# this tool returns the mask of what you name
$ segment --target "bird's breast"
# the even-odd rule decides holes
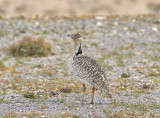
[[[81,55],[81,56],[74,57],[76,58],[73,60],[72,69],[72,74],[75,76],[77,76],[81,78],[93,78],[95,76],[99,76],[97,75],[102,74],[103,70],[102,72],[103,69],[97,62],[89,57]]]

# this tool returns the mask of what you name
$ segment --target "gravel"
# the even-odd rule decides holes
[[[73,45],[72,40],[66,35],[78,32],[84,36],[82,42],[84,55],[87,55],[99,61],[106,70],[106,72],[111,88],[113,95],[113,100],[104,97],[101,93],[97,92],[94,105],[90,105],[91,93],[88,93],[85,97],[86,100],[84,105],[81,105],[81,101],[82,93],[61,93],[56,97],[50,97],[42,101],[32,100],[24,98],[22,93],[14,92],[11,90],[7,90],[6,94],[2,94],[2,90],[4,81],[0,81],[0,117],[7,111],[16,111],[20,116],[34,109],[36,111],[45,113],[40,117],[46,117],[44,115],[65,113],[69,110],[72,114],[77,114],[81,117],[91,117],[96,116],[105,117],[109,115],[102,110],[106,107],[114,113],[117,113],[124,109],[130,111],[125,105],[128,104],[149,104],[155,103],[160,106],[160,88],[159,90],[160,80],[160,24],[157,22],[160,18],[157,16],[117,17],[108,18],[99,16],[95,18],[64,18],[60,19],[54,18],[43,18],[39,17],[35,18],[25,18],[21,17],[15,18],[0,17],[0,60],[1,58],[8,69],[16,65],[15,71],[20,73],[12,73],[9,69],[4,71],[0,71],[0,80],[7,80],[11,81],[15,78],[19,77],[19,79],[34,79],[54,81],[57,79],[73,79],[70,74],[70,66],[73,54]],[[15,58],[8,55],[5,49],[20,40],[27,35],[31,35],[37,37],[43,37],[44,39],[52,44],[52,51],[54,54],[47,57],[42,57],[36,58],[32,57],[22,58]],[[144,84],[149,85],[149,92],[139,92],[137,97],[131,88],[137,90],[141,89]],[[149,107],[144,115],[146,116],[151,111],[155,114],[160,114],[160,107],[154,107]],[[40,74],[42,70],[48,68],[55,68],[51,71],[51,75]],[[130,78],[121,78],[121,73],[130,73]],[[31,68],[32,65],[42,64],[44,68]],[[117,101],[120,99],[120,104],[114,107],[114,100]],[[39,107],[44,104],[49,107],[43,109]],[[158,75],[151,75],[150,72],[159,73]],[[61,103],[62,97],[65,97],[65,101]],[[137,113],[141,113],[141,110],[137,108]],[[20,63],[21,60],[24,63]],[[124,86],[120,85],[124,84]]]

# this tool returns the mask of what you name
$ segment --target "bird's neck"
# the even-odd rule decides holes
[[[83,54],[82,53],[81,42],[78,42],[78,43],[75,47],[76,52],[75,53],[73,59],[79,55]]]

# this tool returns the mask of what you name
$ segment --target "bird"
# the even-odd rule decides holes
[[[82,86],[83,84],[83,89],[82,104],[84,103],[84,98],[86,90],[86,85],[84,84],[89,83],[92,87],[92,98],[90,103],[93,104],[94,104],[94,100],[95,90],[100,90],[100,92],[104,93],[108,98],[112,98],[112,95],[109,88],[109,84],[107,80],[104,68],[95,60],[89,57],[82,54],[82,44],[80,38],[82,37],[81,34],[77,33],[70,35],[68,35],[73,41],[75,45],[74,50],[75,51],[73,56],[73,60],[71,68],[71,73],[73,76],[77,76],[79,79],[83,81]]]

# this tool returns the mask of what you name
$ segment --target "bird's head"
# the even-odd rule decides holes
[[[76,40],[80,38],[82,36],[78,33],[70,35],[67,35],[70,37],[74,40]]]
[[[77,34],[67,35],[72,38],[72,39],[75,44],[75,48],[78,44],[79,46],[80,40],[79,38],[81,38],[81,35],[79,33],[75,33]]]

